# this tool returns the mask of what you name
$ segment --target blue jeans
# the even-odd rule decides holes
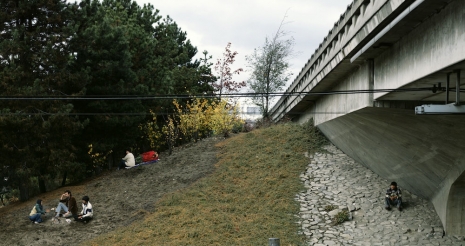
[[[124,169],[125,167],[129,167],[125,164],[127,163],[123,160],[121,160],[121,161],[118,168],[120,169]]]
[[[39,213],[35,214],[31,216],[29,216],[29,218],[31,221],[40,223],[42,222],[41,215],[42,214]]]
[[[57,207],[56,210],[56,216],[54,217],[58,217],[62,209],[64,209],[62,210],[66,213],[68,212],[68,208],[67,207],[64,203],[60,202]]]
[[[390,199],[386,197],[385,200],[385,208],[390,207],[391,204],[396,206],[398,208],[402,206],[402,202],[401,198],[400,198],[393,200]]]

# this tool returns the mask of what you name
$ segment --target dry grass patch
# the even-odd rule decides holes
[[[296,193],[302,190],[303,186],[299,179],[299,174],[303,172],[309,160],[304,156],[304,152],[317,150],[324,141],[314,128],[289,123],[238,135],[216,145],[220,150],[216,171],[211,175],[199,181],[188,189],[166,195],[156,206],[156,211],[141,222],[133,224],[121,230],[101,236],[92,242],[92,245],[249,245],[266,245],[271,237],[281,238],[281,245],[304,245],[304,237],[300,234],[295,214],[299,211],[299,205],[294,199]]]

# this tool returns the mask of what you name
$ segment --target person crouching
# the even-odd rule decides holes
[[[45,215],[46,211],[43,208],[41,199],[38,199],[36,203],[32,209],[30,213],[29,218],[33,223],[38,224],[42,222],[43,221],[41,217],[41,215]]]
[[[82,196],[82,210],[80,215],[76,217],[75,218],[76,221],[80,221],[86,223],[93,218],[93,209],[91,203],[89,202],[89,198],[88,196],[84,196],[83,198]]]

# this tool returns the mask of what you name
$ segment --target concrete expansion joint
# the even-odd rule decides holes
[[[300,211],[297,216],[301,231],[306,237],[309,245],[442,245],[465,245],[464,236],[446,236],[442,224],[431,203],[401,188],[403,184],[399,183],[405,203],[404,209],[400,212],[395,209],[387,212],[384,208],[384,194],[389,185],[387,181],[355,161],[331,144],[323,147],[323,153],[319,152],[309,156],[310,162],[305,172],[300,175],[306,190],[296,195],[296,199],[300,204]],[[347,221],[337,225],[333,224],[335,216],[339,216],[343,212],[347,213]]]

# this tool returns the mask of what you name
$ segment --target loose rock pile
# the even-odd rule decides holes
[[[399,184],[403,194],[404,210],[400,212],[396,208],[390,211],[384,210],[384,194],[391,181],[385,180],[362,165],[357,163],[333,145],[325,146],[326,153],[317,153],[310,157],[311,161],[305,173],[300,176],[307,190],[297,195],[296,199],[300,202],[301,206],[299,215],[302,232],[308,239],[309,245],[321,246],[326,245],[449,245],[465,245],[464,237],[460,237],[444,235],[442,224],[431,203],[410,193]],[[336,215],[344,210],[349,212],[348,221],[336,225],[333,220]]]

